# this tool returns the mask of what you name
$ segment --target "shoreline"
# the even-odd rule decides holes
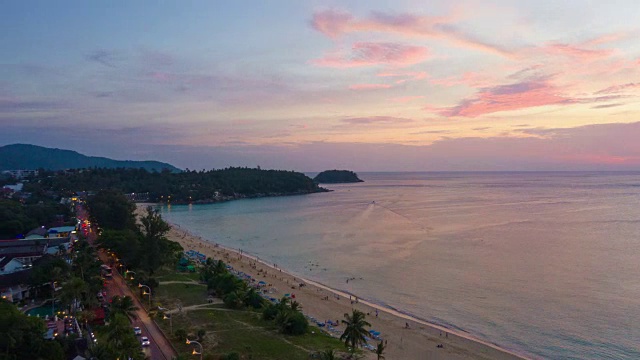
[[[213,240],[203,238],[176,224],[168,222],[173,227],[167,236],[170,240],[179,242],[185,250],[196,250],[215,259],[221,259],[237,271],[241,271],[255,279],[267,281],[272,289],[277,289],[268,295],[278,299],[290,292],[301,305],[305,314],[323,322],[327,319],[342,320],[344,313],[350,313],[352,309],[358,309],[368,315],[366,320],[372,324],[371,328],[381,332],[380,337],[388,343],[385,353],[386,359],[529,359],[525,356],[503,348],[496,344],[475,338],[462,330],[452,329],[444,325],[433,323],[397,309],[390,305],[360,298],[356,295],[295,274],[243,250],[231,248],[217,243]],[[324,328],[320,329],[338,338],[344,327],[339,325],[333,334]],[[148,205],[155,206],[160,204],[138,203],[136,212],[141,213]],[[376,359],[375,353],[364,349],[365,359]],[[375,346],[378,341],[372,340],[368,343]],[[317,325],[310,321],[310,326],[314,329]],[[440,343],[443,347],[437,348]],[[409,328],[404,327],[409,323]]]

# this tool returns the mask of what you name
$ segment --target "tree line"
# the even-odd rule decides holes
[[[186,170],[177,174],[169,171],[157,172],[150,172],[143,169],[104,169],[100,168],[62,171],[56,172],[43,170],[24,187],[30,191],[41,191],[54,190],[70,195],[75,191],[96,191],[104,189],[116,190],[122,193],[149,193],[149,201],[183,203],[220,201],[246,197],[299,194],[326,191],[302,173],[280,170],[264,170],[257,168],[232,167],[224,169],[201,171]]]

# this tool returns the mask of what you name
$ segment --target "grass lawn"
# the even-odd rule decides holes
[[[154,301],[165,304],[170,303],[174,303],[177,299],[182,303],[183,307],[207,303],[207,290],[206,285],[172,283],[174,284],[163,284],[155,289]]]
[[[286,336],[279,333],[273,328],[272,323],[263,321],[260,313],[247,311],[229,310],[215,305],[210,308],[189,311],[181,314],[174,314],[173,321],[173,330],[184,329],[194,338],[199,329],[206,329],[206,334],[203,343],[205,354],[222,355],[235,351],[245,358],[250,356],[254,359],[308,359],[310,353],[331,348],[343,350],[343,345],[337,340],[313,328],[309,328],[315,333],[310,332],[302,336]],[[193,349],[174,337],[172,341],[181,353],[189,354]],[[169,333],[169,324],[165,321],[160,324],[167,333]]]
[[[174,281],[194,281],[198,282],[200,278],[198,273],[178,272],[165,272],[167,273],[158,274],[155,279],[159,282]]]

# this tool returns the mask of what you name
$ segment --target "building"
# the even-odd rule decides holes
[[[6,170],[1,173],[6,174],[11,176],[17,179],[22,179],[28,177],[35,176],[39,175],[37,170]]]

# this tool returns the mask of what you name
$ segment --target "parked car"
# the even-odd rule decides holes
[[[146,336],[142,336],[144,337],[141,337],[141,345],[144,346],[150,346],[150,342],[148,338]]]
[[[142,331],[141,333],[141,328],[136,326],[137,327],[132,328],[134,329],[134,333],[136,336],[141,335]]]

